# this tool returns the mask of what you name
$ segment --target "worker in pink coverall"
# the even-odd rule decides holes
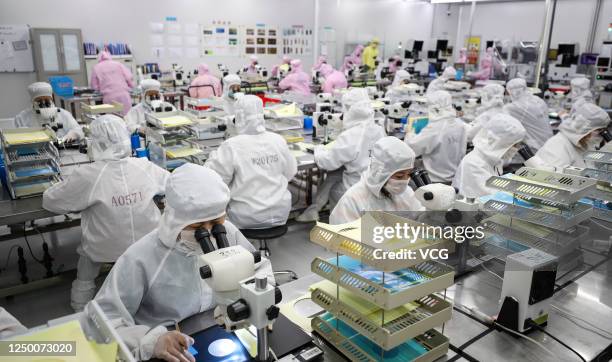
[[[211,98],[212,96],[221,97],[222,93],[222,88],[220,80],[216,77],[210,74],[210,71],[208,65],[204,63],[200,63],[198,67],[198,76],[194,79],[192,81],[189,88],[189,93],[190,97],[195,98]]]
[[[334,90],[338,89],[347,88],[348,84],[347,80],[343,73],[337,70],[334,70],[332,66],[328,64],[324,64],[320,66],[320,71],[321,76],[325,78],[322,87],[322,93],[333,93]]]
[[[402,59],[399,55],[395,55],[389,59],[389,72],[395,74],[397,70],[401,69],[403,62],[402,63]]]
[[[346,57],[345,57],[343,65],[340,71],[344,72],[347,70],[352,68],[353,66],[358,67],[360,66],[362,62],[361,60],[364,47],[363,45],[357,45],[352,54]]]
[[[314,65],[312,70],[316,72],[321,70],[321,66],[324,64],[327,64],[327,57],[323,55],[319,56],[317,61]]]
[[[106,51],[101,51],[99,58],[99,62],[93,67],[90,79],[90,84],[93,89],[101,93],[105,104],[110,104],[114,101],[123,104],[122,116],[130,110],[132,103],[130,94],[130,90],[134,87],[133,78],[131,71],[121,63],[111,59],[111,55]]]
[[[495,61],[494,54],[494,48],[490,47],[486,49],[486,53],[480,63],[480,69],[477,71],[469,74],[470,77],[477,80],[489,80],[493,76],[494,70]]]
[[[281,67],[285,66],[285,65],[289,66],[291,61],[291,58],[288,56],[286,55],[282,57],[282,63],[274,66],[271,71],[271,75],[276,78],[279,74]]]
[[[288,75],[284,79],[280,81],[279,86],[282,90],[288,90],[299,93],[304,94],[310,94],[310,87],[311,81],[310,77],[307,73],[303,71],[300,59],[295,59],[291,61],[291,69]]]

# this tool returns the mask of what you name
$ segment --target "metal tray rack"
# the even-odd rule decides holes
[[[384,259],[376,258],[375,254],[380,249],[357,240],[352,239],[342,234],[332,232],[324,228],[320,222],[310,231],[310,240],[329,250],[360,260],[365,264],[382,271],[391,272],[410,267],[427,260],[422,258],[406,259]],[[420,243],[399,245],[396,249],[389,251],[394,252],[400,252],[407,249],[414,250],[423,250],[423,252],[432,249],[448,249],[449,253],[453,252],[455,244],[449,241],[441,239],[433,239],[431,240],[425,240]]]
[[[441,239],[421,239],[413,240],[391,239],[380,244],[370,240],[363,240],[361,228],[404,224],[423,227],[422,223],[384,212],[372,212],[364,215],[361,219],[345,225],[327,225],[318,223],[310,234],[311,240],[337,253],[336,257],[326,261],[316,257],[311,264],[311,270],[327,280],[314,286],[311,295],[311,300],[328,312],[315,318],[311,322],[314,331],[340,350],[349,360],[363,362],[392,360],[383,356],[400,355],[407,361],[409,357],[414,361],[433,361],[448,352],[448,339],[432,329],[451,319],[452,304],[434,293],[438,292],[453,284],[454,270],[439,263],[418,258],[414,260],[386,259],[374,256],[376,250],[393,251],[406,249],[419,250],[454,247],[454,243]]]
[[[452,311],[452,305],[448,302],[433,294],[423,297],[411,303],[419,306],[418,307],[393,320],[387,322],[384,317],[389,311],[382,310],[382,326],[340,300],[320,289],[315,289],[312,293],[311,300],[320,306],[367,338],[386,350],[392,349],[412,338],[451,319]]]
[[[327,261],[316,257],[311,264],[311,270],[322,277],[356,294],[360,297],[385,309],[392,309],[424,296],[450,287],[454,282],[454,270],[450,267],[435,261],[427,261],[406,269],[407,272],[422,278],[423,282],[417,283],[403,290],[395,291],[380,283],[375,282],[341,267],[337,266],[333,258]]]
[[[7,187],[12,198],[14,199],[30,197],[38,195],[42,193],[49,187],[60,180],[60,159],[58,150],[52,143],[57,139],[56,134],[51,129],[45,128],[20,128],[18,129],[5,129],[0,132],[0,139],[2,142],[2,156],[6,165],[7,183]],[[10,143],[7,139],[7,135],[28,133],[29,132],[42,132],[47,136],[44,140],[41,138],[34,138],[17,143]]]
[[[484,205],[484,210],[496,213],[500,213],[521,220],[550,228],[562,230],[567,230],[573,227],[577,224],[590,218],[593,214],[593,208],[589,205],[581,203],[577,203],[570,209],[565,210],[561,207],[555,210],[545,211],[516,204],[509,203],[493,199],[490,199]],[[554,207],[555,205],[548,204],[547,206]]]
[[[353,331],[350,327],[340,328],[336,328],[339,323],[333,318],[327,321],[320,317],[315,317],[311,322],[313,330],[334,346],[348,358],[352,361],[365,362],[385,362],[384,352],[379,355],[374,355],[369,351],[373,348],[368,348],[363,344],[368,344],[368,341],[355,334],[349,336]],[[406,345],[412,342],[417,344],[427,352],[411,360],[411,362],[432,362],[445,355],[449,347],[449,341],[445,336],[433,329],[432,329],[416,337],[411,341],[407,341]],[[398,352],[388,354],[396,355]],[[388,360],[393,359],[390,356]]]
[[[571,205],[592,192],[596,185],[596,181],[589,178],[545,171],[524,167],[516,171],[516,175],[524,178],[520,180],[504,177],[494,176],[487,180],[486,185],[489,187],[506,192],[565,205]]]
[[[589,165],[595,165],[594,168],[598,169],[602,169],[612,173],[612,152],[594,151],[589,151],[584,154],[583,158],[585,162]]]
[[[160,129],[164,129],[168,130],[186,127],[192,125],[196,122],[193,115],[190,113],[178,110],[167,112],[156,112],[158,113],[145,112],[145,118],[147,122],[155,127]],[[172,116],[182,116],[190,120],[191,123],[187,124],[172,126],[164,125],[161,118],[168,117]]]
[[[7,166],[18,165],[23,165],[42,162],[52,159],[55,160],[59,160],[59,152],[55,146],[49,142],[39,147],[31,147],[30,145],[19,147],[11,147],[7,152],[5,159]]]
[[[546,228],[547,234],[542,236],[522,230],[519,230],[511,224],[520,221],[512,220],[509,216],[499,214],[483,220],[483,224],[488,231],[519,243],[523,245],[541,250],[556,256],[562,256],[574,250],[580,243],[580,239],[586,235],[590,230],[586,227],[577,224],[572,231],[567,232]]]

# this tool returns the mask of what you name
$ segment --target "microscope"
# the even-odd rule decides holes
[[[386,128],[388,133],[393,132],[397,128],[401,128],[401,120],[408,117],[408,110],[412,103],[405,101],[406,102],[397,103],[390,105],[386,106],[381,112],[387,117]]]
[[[227,66],[223,64],[219,63],[217,66],[219,71],[221,72],[223,78],[229,74],[229,70]]]
[[[173,63],[172,66],[172,73],[175,87],[179,87],[185,85],[184,73],[183,68],[182,66],[175,63]]]
[[[232,331],[242,328],[249,328],[252,324],[257,330],[257,362],[269,361],[268,325],[274,322],[279,315],[280,310],[276,305],[282,301],[282,293],[278,287],[269,284],[267,278],[255,276],[255,264],[261,262],[261,256],[259,252],[250,252],[240,245],[230,246],[227,240],[225,227],[221,224],[217,224],[210,231],[203,229],[198,230],[195,235],[204,253],[201,258],[204,265],[199,269],[200,275],[207,283],[214,292],[217,307],[215,311],[217,323],[224,325],[227,331]],[[210,238],[211,233],[216,240],[218,249],[215,248]]]

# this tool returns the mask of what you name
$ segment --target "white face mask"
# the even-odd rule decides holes
[[[604,140],[602,136],[598,134],[599,135],[592,135],[586,143],[587,143],[587,149],[591,150],[595,150],[596,148],[600,146],[603,141]]]
[[[391,178],[390,178],[385,185],[384,188],[386,190],[391,194],[394,195],[398,195],[404,193],[407,189],[409,185],[409,180],[399,180]]]
[[[147,103],[152,105],[153,103],[157,101],[162,102],[164,101],[164,99],[162,95],[159,95],[159,98],[155,97],[156,98],[151,98],[151,96],[146,96],[145,100],[146,102]]]
[[[55,106],[51,106],[53,107],[41,108],[39,109],[41,117],[47,120],[53,118],[58,114],[57,109]]]
[[[163,106],[163,101],[161,100],[153,100],[150,102],[150,106],[154,109],[159,108]]]
[[[502,161],[506,162],[511,161],[518,152],[518,148],[516,147],[512,147],[501,157]]]
[[[199,245],[199,244],[196,238],[195,237],[195,231],[193,230],[182,230],[180,233],[180,239],[189,243],[191,243]]]

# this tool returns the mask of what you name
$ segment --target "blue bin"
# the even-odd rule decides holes
[[[138,149],[141,147],[140,136],[137,134],[139,133],[135,133],[131,135],[131,146],[133,151]]]
[[[65,76],[53,76],[48,78],[51,85],[54,93],[55,93],[59,96],[66,97],[72,97],[74,94],[74,84],[73,80],[69,77]]]
[[[304,117],[304,129],[308,130],[312,130],[313,126],[313,121],[312,117]]]

